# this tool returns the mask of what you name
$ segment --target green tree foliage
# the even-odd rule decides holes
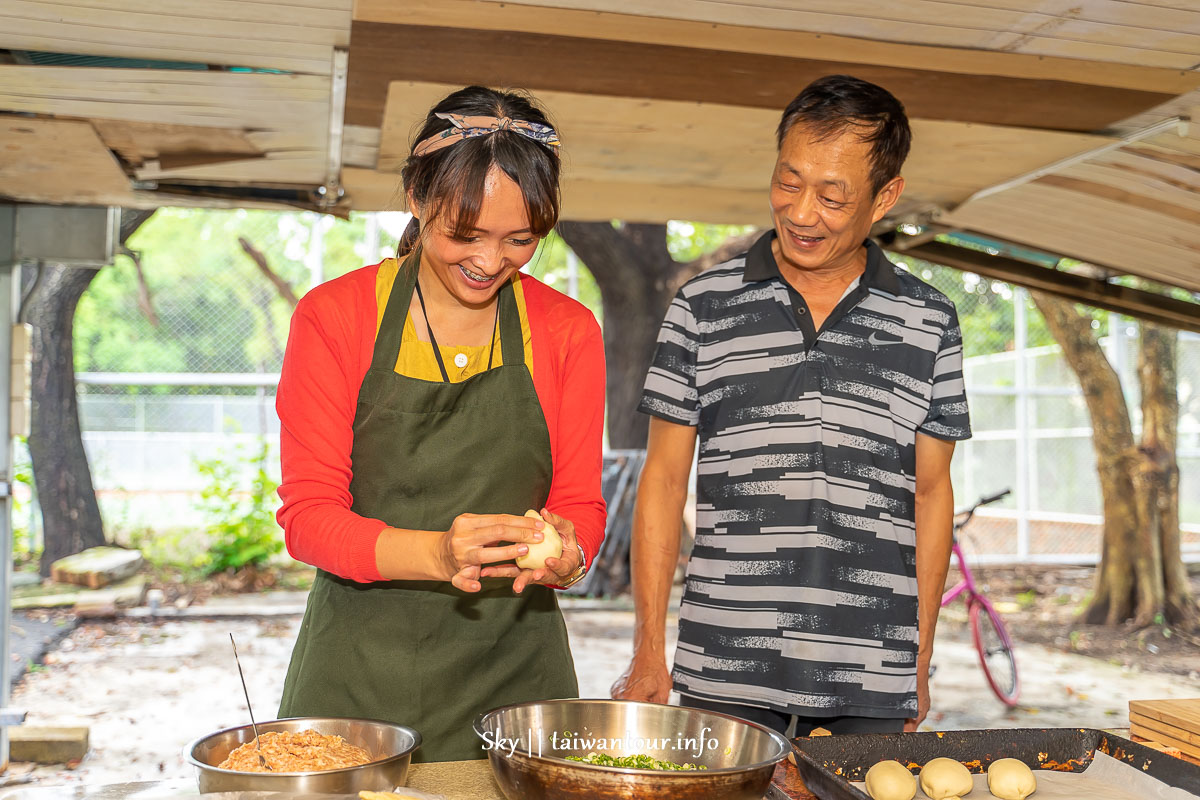
[[[41,546],[33,518],[30,513],[34,500],[34,485],[32,465],[29,459],[26,438],[18,437],[14,443],[11,520],[14,561],[18,565],[32,564],[35,568],[41,553]]]
[[[753,230],[753,226],[722,225],[672,221],[667,224],[667,246],[672,258],[678,262],[690,262],[713,251],[731,237],[743,234]]]
[[[243,210],[162,209],[129,241],[130,248],[141,254],[143,275],[158,325],[152,324],[148,309],[139,305],[138,273],[132,258],[120,257],[97,276],[80,303],[75,322],[76,369],[88,372],[273,372],[279,370],[292,309],[238,244],[243,237],[264,255],[272,270],[302,296],[318,274],[328,280],[392,254],[408,218],[406,214],[354,215],[347,221],[310,213]],[[892,258],[949,296],[958,307],[967,357],[1009,351],[1015,345],[1013,286],[894,253]],[[668,248],[675,260],[688,261],[712,250],[730,236],[748,231],[748,227],[674,222],[667,225]],[[526,271],[559,291],[568,292],[569,250],[557,234],[551,234],[542,244]],[[600,291],[586,266],[577,262],[577,298],[603,322]],[[1040,315],[1026,297],[1029,347],[1054,344]],[[1093,326],[1104,336],[1108,314],[1096,314]]]
[[[1008,351],[1015,347],[1015,302],[1014,285],[913,258],[900,253],[888,253],[891,259],[944,293],[955,303],[963,335],[964,355],[968,357]],[[1048,268],[1079,266],[1080,262],[1067,259],[1057,260],[1040,252],[1021,249],[972,236],[953,234],[940,236],[939,240],[994,255],[1000,254],[1040,264]],[[1023,296],[1026,315],[1026,345],[1031,348],[1054,345],[1056,341],[1026,292]],[[1108,314],[1097,309],[1085,311],[1092,317],[1092,326],[1099,336],[1107,335]]]
[[[292,310],[239,244],[243,238],[264,255],[271,269],[300,296],[311,287],[316,273],[329,280],[393,254],[408,217],[404,214],[380,214],[372,223],[365,214],[352,214],[348,221],[302,212],[163,208],[130,239],[129,248],[139,254],[149,308],[139,301],[139,277],[134,261],[124,255],[100,272],[80,301],[75,320],[76,369],[81,372],[211,372],[234,373],[273,372],[279,370]],[[710,251],[731,235],[745,232],[746,227],[675,222],[668,224],[668,246],[675,259],[686,262]],[[526,271],[564,294],[569,282],[568,247],[553,233],[542,244]],[[589,270],[577,261],[577,298],[602,321],[601,294]]]
[[[946,295],[956,306],[963,338],[965,356],[969,357],[1009,351],[1015,347],[1015,306],[1014,287],[1010,284],[909,257],[901,253],[889,253],[890,258]],[[1028,323],[1027,344],[1031,347],[1053,345],[1054,341],[1031,300],[1024,294]]]
[[[140,253],[144,278],[158,326],[152,324],[149,310],[139,306],[138,274],[132,258],[120,257],[96,277],[79,304],[75,322],[76,368],[80,371],[143,372],[235,372],[278,371],[292,309],[240,247],[242,237],[264,254],[271,269],[302,295],[311,285],[318,252],[326,280],[379,260],[381,253],[394,251],[398,235],[395,223],[379,225],[377,253],[366,253],[367,218],[356,214],[348,222],[311,214],[245,210],[161,209],[129,242],[130,249]]]

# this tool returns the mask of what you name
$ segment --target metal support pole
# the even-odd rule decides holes
[[[12,359],[12,328],[15,323],[19,298],[19,266],[16,261],[0,255],[0,363],[0,473],[0,708],[7,708],[11,693],[10,644],[12,592],[13,536],[11,523],[13,450],[10,432],[11,363]],[[13,215],[7,215],[8,225],[0,218],[0,254],[12,252],[15,235],[15,224]],[[0,771],[7,770],[9,763],[9,739],[6,725],[0,723]]]
[[[347,91],[348,63],[348,49],[344,47],[334,48],[332,57],[330,83],[331,88],[329,110],[326,168],[325,183],[317,189],[317,204],[323,208],[330,208],[338,204],[344,195],[344,191],[340,181],[345,127],[344,120]]]
[[[6,726],[20,723],[24,714],[7,708],[10,692],[10,648],[13,544],[11,519],[12,507],[14,366],[13,362],[14,326],[17,321],[20,295],[20,262],[48,262],[91,268],[110,262],[119,236],[119,209],[108,207],[74,207],[0,204],[0,372],[0,544],[0,770],[7,769],[9,758],[9,744]]]

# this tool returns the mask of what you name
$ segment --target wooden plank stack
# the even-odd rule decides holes
[[[1129,701],[1131,731],[1133,735],[1174,748],[1193,757],[1200,757],[1200,698],[1189,699]]]

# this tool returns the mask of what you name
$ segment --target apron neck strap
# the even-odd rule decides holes
[[[499,307],[499,323],[503,366],[520,365],[524,364],[525,357],[524,338],[513,286],[513,282],[520,279],[516,274],[500,288],[498,299]]]
[[[402,262],[390,292],[376,337],[371,366],[373,370],[394,371],[399,354],[404,329],[416,281],[420,259],[421,249],[418,245]]]
[[[374,346],[371,368],[393,372],[399,355],[403,333],[419,271],[421,251],[419,245],[403,261],[389,295]],[[500,330],[503,366],[524,365],[525,353],[522,328],[511,279],[501,287],[498,294],[498,324]]]

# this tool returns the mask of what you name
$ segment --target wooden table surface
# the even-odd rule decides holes
[[[493,779],[491,769],[486,760],[416,764],[409,771],[408,787],[435,794],[444,794],[448,800],[505,800],[503,795]],[[796,768],[787,759],[777,765],[772,784],[792,800],[818,800],[815,795],[808,791]],[[1111,730],[1117,735],[1129,738],[1129,729]],[[1193,763],[1200,764],[1200,760],[1175,753],[1170,753]]]
[[[433,794],[443,794],[449,800],[505,800],[493,777],[487,760],[465,761],[414,764],[411,768],[407,782],[408,787]],[[815,796],[807,791],[794,766],[785,760],[778,765],[772,782],[792,800],[816,800]]]
[[[421,763],[412,765],[406,782],[408,787],[433,794],[443,794],[449,800],[506,800],[493,779],[491,769],[486,759],[449,762]]]

